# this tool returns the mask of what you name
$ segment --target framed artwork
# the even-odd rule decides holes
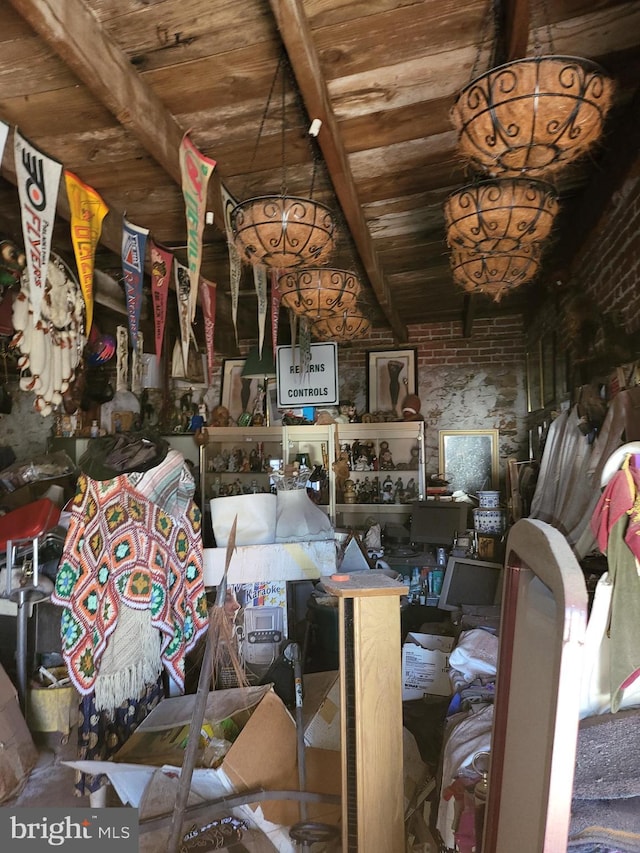
[[[229,411],[232,420],[235,424],[243,412],[252,411],[259,393],[259,381],[255,379],[242,378],[242,371],[247,359],[225,359],[223,363],[221,391],[221,405],[225,406]]]
[[[415,394],[417,390],[416,359],[416,351],[414,347],[409,349],[394,350],[368,351],[367,360],[368,411],[372,413],[377,411],[394,412],[400,419],[402,403],[407,394]]]
[[[439,430],[439,473],[448,481],[451,492],[460,490],[470,494],[475,494],[482,489],[497,489],[499,480],[498,455],[498,442],[499,432],[496,428],[487,430]]]
[[[526,372],[527,394],[527,409],[529,413],[539,410],[542,406],[542,382],[541,359],[541,345],[538,341],[532,348],[526,352]]]

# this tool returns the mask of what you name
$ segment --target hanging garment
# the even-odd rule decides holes
[[[116,629],[122,605],[150,612],[152,626],[160,631],[160,652],[163,665],[181,690],[184,684],[184,658],[207,628],[207,606],[203,575],[203,555],[200,528],[200,511],[191,499],[182,514],[172,516],[133,485],[128,475],[124,474],[109,480],[95,481],[82,474],[78,478],[77,492],[71,507],[70,522],[51,600],[65,608],[62,619],[62,650],[71,680],[82,695],[93,692],[103,656],[110,637]],[[174,492],[180,479],[180,470],[174,469]],[[122,672],[123,682],[131,674]]]
[[[612,584],[609,621],[603,640],[602,654],[607,654],[610,674],[610,689],[611,711],[616,712],[621,706],[625,692],[640,675],[640,621],[638,617],[638,602],[640,598],[640,490],[640,472],[629,467],[629,455],[621,469],[611,478],[600,496],[591,521],[591,527],[601,551],[607,555],[608,569],[607,583]]]

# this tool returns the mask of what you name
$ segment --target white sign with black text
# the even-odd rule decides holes
[[[277,384],[277,407],[283,409],[306,406],[325,406],[338,405],[339,398],[337,352],[337,343],[314,343],[310,344],[311,354],[310,362],[306,371],[301,363],[300,347],[278,346],[276,354]]]

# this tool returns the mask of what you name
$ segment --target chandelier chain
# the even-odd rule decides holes
[[[488,0],[485,15],[484,13],[482,30],[473,66],[471,72],[471,80],[475,79],[478,75],[483,46],[490,40],[492,28],[493,32],[493,36],[494,46],[491,52],[489,67],[492,67],[494,60],[496,35],[498,31],[499,11],[499,0]]]
[[[541,56],[543,51],[543,46],[539,34],[540,30],[544,27],[546,31],[547,46],[547,53],[551,55],[555,54],[552,32],[551,22],[547,0],[539,0],[538,9],[540,9],[542,14],[542,20],[534,22],[535,26],[534,55]]]
[[[284,54],[281,53],[276,68],[262,115],[250,163],[249,172],[252,172],[257,158],[257,154],[266,122],[273,98],[275,88],[284,60]],[[284,92],[283,94],[282,133],[284,137]],[[283,143],[283,159],[284,157],[284,140]]]

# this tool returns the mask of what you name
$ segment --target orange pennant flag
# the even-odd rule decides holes
[[[92,324],[94,300],[93,295],[93,279],[95,252],[101,233],[103,220],[109,209],[100,196],[94,189],[84,183],[72,172],[65,170],[64,174],[71,215],[70,223],[71,233],[79,280],[86,308],[86,325],[85,334],[88,336]]]

